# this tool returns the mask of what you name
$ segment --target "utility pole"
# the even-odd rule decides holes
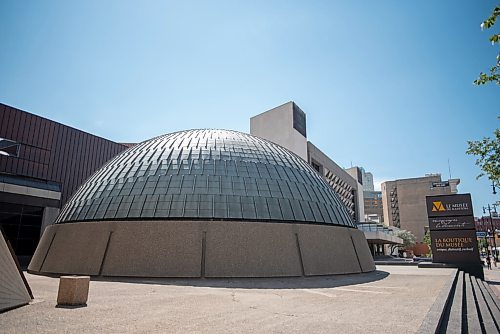
[[[494,253],[495,261],[498,262],[497,250],[496,243],[496,230],[493,224],[493,220],[491,212],[492,212],[492,210],[490,206],[490,204],[488,204],[487,207],[483,207],[483,213],[485,214],[487,209],[489,213],[490,223],[490,224],[493,234]],[[496,208],[496,204],[493,204],[493,210],[496,214],[497,213]]]

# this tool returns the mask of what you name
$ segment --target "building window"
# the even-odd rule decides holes
[[[322,166],[314,161],[311,161],[311,165],[315,170],[321,174],[322,172]]]
[[[14,141],[3,138],[0,138],[0,155],[15,157],[18,157],[19,155],[20,144],[19,144]]]
[[[7,240],[9,240],[13,248],[16,255],[24,256],[33,254],[35,250],[39,240],[43,214],[43,208],[39,207],[24,205],[0,202],[0,227],[5,234]]]
[[[307,137],[306,134],[306,116],[304,112],[294,103],[293,104],[293,128],[296,130],[305,137]]]

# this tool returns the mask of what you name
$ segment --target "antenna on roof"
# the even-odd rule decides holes
[[[451,173],[450,160],[448,157],[448,165],[449,175],[449,179],[451,179],[452,178]]]

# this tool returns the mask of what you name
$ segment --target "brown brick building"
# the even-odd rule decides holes
[[[3,104],[0,104],[0,226],[18,256],[32,256],[39,239],[41,228],[53,222],[60,209],[81,184],[94,172],[107,161],[125,149],[125,146]]]

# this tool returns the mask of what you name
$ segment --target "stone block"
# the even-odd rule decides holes
[[[60,279],[58,294],[57,299],[57,304],[63,306],[71,306],[86,305],[88,298],[90,276],[61,276]]]

